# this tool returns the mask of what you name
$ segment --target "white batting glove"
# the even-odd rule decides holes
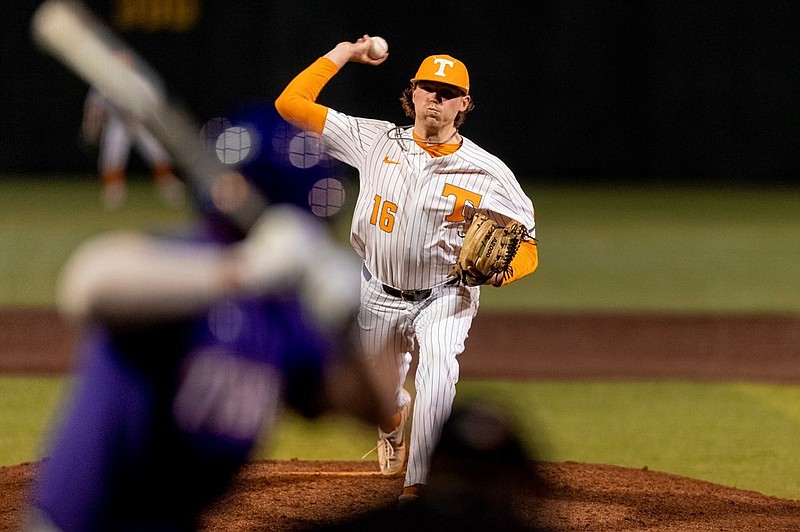
[[[269,208],[261,217],[249,235],[240,245],[241,265],[239,269],[239,281],[243,288],[253,293],[277,292],[283,289],[297,289],[304,304],[321,326],[339,329],[358,307],[360,296],[359,261],[353,252],[336,244],[319,220],[297,207],[282,205]]]
[[[258,294],[289,288],[299,281],[312,257],[313,249],[326,237],[318,222],[298,208],[287,205],[269,207],[261,216],[245,239],[238,246],[239,264],[237,281],[243,290]]]
[[[326,328],[339,331],[346,327],[356,314],[360,304],[360,274],[361,262],[352,250],[338,245],[329,239],[325,244],[317,248],[314,262],[308,265],[299,287],[300,295],[305,307],[310,311],[318,323]]]

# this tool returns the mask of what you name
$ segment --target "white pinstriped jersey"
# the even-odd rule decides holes
[[[452,270],[463,240],[464,223],[463,206],[468,203],[487,212],[500,223],[506,223],[510,217],[527,226],[531,237],[535,237],[534,209],[531,200],[525,195],[511,170],[499,159],[463,136],[462,146],[453,154],[434,158],[412,140],[412,127],[395,130],[395,124],[385,121],[353,117],[330,109],[322,135],[327,154],[357,169],[359,173],[359,196],[355,207],[351,229],[351,243],[370,271],[381,282],[402,290],[424,289],[443,283]],[[402,134],[402,140],[397,140],[398,132]]]

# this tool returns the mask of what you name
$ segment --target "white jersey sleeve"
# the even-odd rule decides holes
[[[354,117],[329,109],[323,135],[323,140],[327,154],[361,171],[367,153],[379,137],[383,136],[395,126],[391,122]]]

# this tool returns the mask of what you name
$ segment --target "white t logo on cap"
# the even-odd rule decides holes
[[[455,62],[442,58],[435,58],[433,61],[434,63],[439,65],[439,69],[433,74],[437,76],[446,77],[446,75],[444,71],[446,66],[453,67]]]

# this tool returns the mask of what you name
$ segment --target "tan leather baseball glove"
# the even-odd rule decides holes
[[[465,235],[459,256],[451,277],[457,277],[460,282],[468,286],[476,286],[494,282],[498,274],[505,273],[518,250],[521,242],[527,233],[526,228],[518,222],[513,220],[503,228],[484,214],[475,212],[468,220],[470,224]]]

